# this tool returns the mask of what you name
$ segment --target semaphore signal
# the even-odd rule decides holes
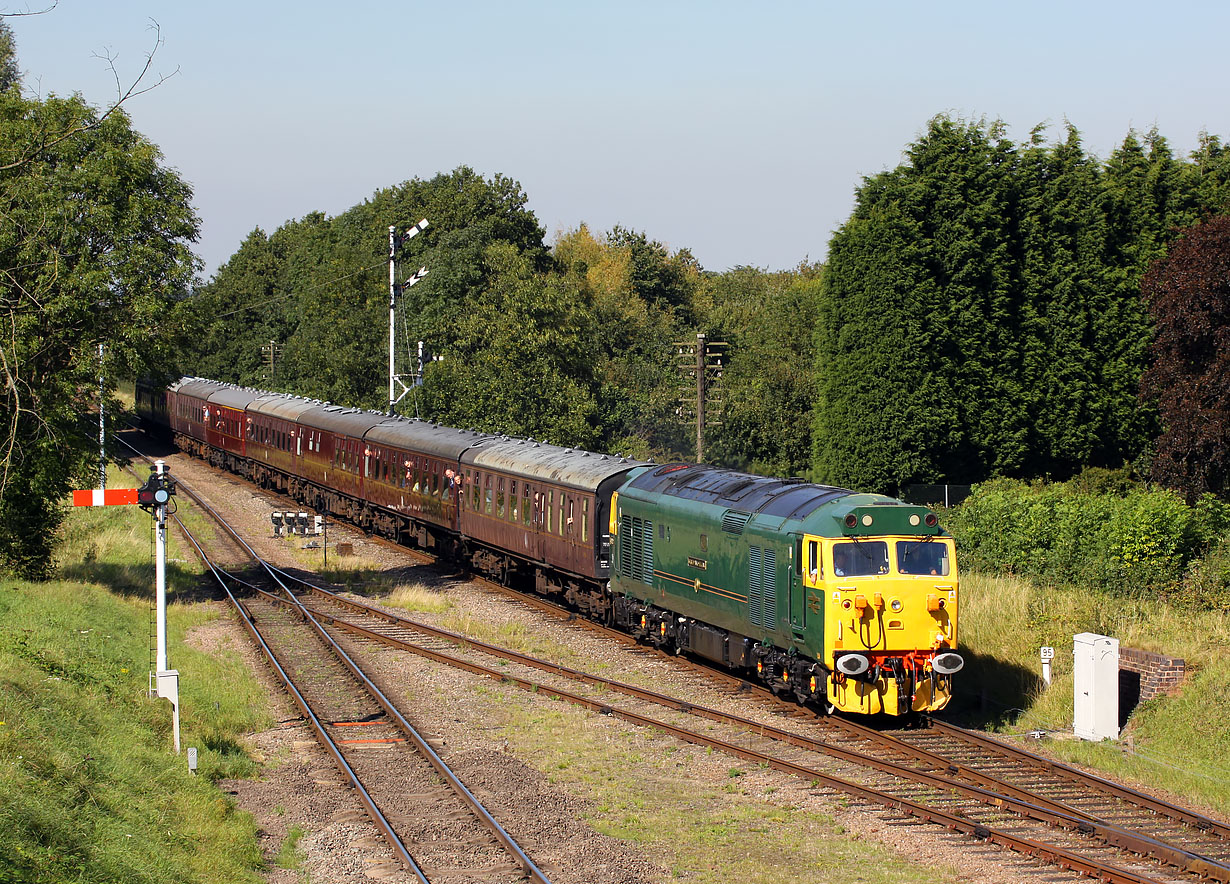
[[[137,505],[154,515],[156,528],[155,592],[156,598],[156,658],[151,695],[171,700],[173,710],[173,737],[176,754],[180,751],[178,684],[178,671],[169,669],[167,657],[166,600],[166,530],[167,504],[176,492],[176,484],[167,471],[164,461],[157,460],[148,479],[140,489],[95,489],[73,490],[73,506]]]

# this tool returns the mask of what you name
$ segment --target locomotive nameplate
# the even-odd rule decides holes
[[[693,557],[688,557],[687,562],[689,566],[701,570],[707,570],[707,562],[706,560]]]

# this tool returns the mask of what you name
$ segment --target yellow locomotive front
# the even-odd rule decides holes
[[[963,667],[963,658],[956,652],[959,590],[952,537],[940,534],[933,514],[927,513],[919,534],[883,533],[890,525],[875,525],[885,510],[878,507],[856,507],[844,516],[842,537],[805,536],[806,581],[811,599],[823,599],[824,643],[823,659],[829,674],[827,700],[834,709],[861,714],[931,712],[944,708],[952,696],[952,676]]]

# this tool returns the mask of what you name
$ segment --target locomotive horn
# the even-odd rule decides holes
[[[964,660],[960,655],[954,652],[946,652],[937,655],[934,659],[932,664],[934,671],[942,675],[951,675],[961,670],[964,665]]]
[[[836,666],[840,671],[848,676],[857,676],[866,672],[870,666],[870,662],[867,657],[860,654],[847,654],[836,660]]]

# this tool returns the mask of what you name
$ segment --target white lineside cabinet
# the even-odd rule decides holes
[[[1117,639],[1092,633],[1082,633],[1074,636],[1074,731],[1076,736],[1089,740],[1117,739],[1119,735],[1119,643]]]

